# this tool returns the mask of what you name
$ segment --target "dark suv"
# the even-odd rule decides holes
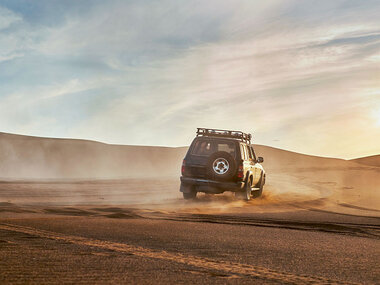
[[[232,190],[239,199],[249,200],[261,196],[265,182],[265,172],[260,163],[264,162],[262,157],[256,157],[251,141],[251,135],[238,131],[198,128],[196,137],[191,144],[183,161],[182,168],[181,185],[180,190],[183,194],[184,199],[195,199],[197,192],[201,192],[213,194],[217,194]]]

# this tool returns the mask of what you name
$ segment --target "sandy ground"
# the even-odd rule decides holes
[[[247,202],[238,201],[231,194],[215,195],[200,195],[196,201],[190,202],[181,199],[178,179],[168,178],[144,180],[135,179],[121,180],[63,181],[5,181],[0,183],[0,284],[45,283],[114,283],[165,284],[196,282],[200,283],[267,284],[338,284],[343,283],[378,284],[380,279],[379,263],[380,259],[380,167],[351,166],[344,168],[305,168],[301,171],[273,171],[268,173],[268,180],[263,198]]]

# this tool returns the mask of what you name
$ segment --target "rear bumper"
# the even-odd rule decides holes
[[[243,181],[239,182],[231,182],[215,181],[206,179],[202,179],[186,177],[181,176],[180,179],[182,184],[186,186],[191,186],[195,187],[197,192],[214,193],[222,193],[226,191],[230,191],[237,192],[244,188],[244,184],[245,184]],[[191,191],[191,187],[181,187],[180,191],[182,192]]]

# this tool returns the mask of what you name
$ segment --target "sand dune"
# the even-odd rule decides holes
[[[322,157],[298,153],[267,146],[260,145],[256,145],[255,148],[257,156],[263,156],[265,160],[264,161],[266,168],[272,169],[283,170],[307,169],[310,170],[317,169],[321,169],[355,167],[360,166],[354,162],[342,159]]]
[[[0,178],[7,179],[77,179],[106,178],[155,177],[165,177],[169,176],[176,177],[180,176],[180,165],[188,147],[171,148],[167,147],[139,146],[111,145],[93,141],[73,139],[66,139],[44,138],[0,133]],[[301,154],[265,146],[257,145],[256,149],[257,155],[265,158],[264,164],[266,169],[281,171],[294,171],[294,169],[321,169],[343,167],[352,167],[359,166],[354,162],[346,161],[341,159],[325,158]]]
[[[156,197],[156,192],[147,195],[148,199],[158,200],[162,198],[178,197],[178,179],[180,175],[180,165],[188,147],[173,148],[167,147],[111,145],[93,141],[69,139],[42,138],[0,133],[0,178],[4,180],[43,180],[48,179],[57,180],[88,179],[119,179],[148,177],[152,178],[169,179],[173,181],[167,192]],[[352,205],[357,207],[378,209],[380,177],[378,168],[347,160],[306,155],[256,144],[256,155],[265,157],[264,166],[268,173],[266,188],[270,191],[271,199],[288,202],[288,201],[318,199],[327,197],[336,204]],[[373,163],[377,156],[358,160]],[[131,195],[121,198],[126,202],[131,201]],[[53,192],[59,191],[59,186]],[[142,184],[147,188],[147,183]]]
[[[15,179],[55,179],[112,178],[143,177],[147,175],[152,177],[159,176],[171,176],[179,174],[181,162],[187,148],[154,147],[110,145],[93,141],[69,139],[57,139],[33,137],[0,133],[0,177]]]
[[[87,140],[59,139],[33,137],[0,133],[0,178],[6,181],[14,179],[19,180],[41,180],[48,179],[57,180],[88,179],[136,179],[147,177],[157,179],[146,182],[133,182],[101,183],[93,186],[92,182],[87,186],[66,185],[62,184],[51,186],[42,184],[36,188],[29,185],[18,185],[16,190],[13,186],[6,186],[14,193],[20,189],[19,197],[30,199],[31,192],[38,196],[32,201],[38,201],[41,197],[40,190],[44,193],[46,199],[50,199],[48,193],[52,192],[52,200],[61,196],[60,191],[69,191],[76,199],[62,200],[62,204],[70,201],[90,201],[87,193],[78,198],[77,190],[83,191],[85,187],[98,194],[93,197],[98,201],[99,197],[106,197],[104,202],[113,203],[120,201],[127,203],[161,201],[165,200],[164,207],[168,206],[166,199],[177,199],[181,196],[178,190],[181,163],[188,147],[173,148],[167,147],[110,145]],[[263,164],[267,172],[266,197],[260,201],[268,208],[268,204],[288,203],[324,199],[324,204],[329,204],[335,211],[336,205],[346,205],[346,211],[360,208],[365,209],[379,209],[380,191],[380,168],[341,159],[317,157],[283,150],[261,145],[256,145],[257,156],[263,156],[265,160]],[[227,203],[222,200],[223,208],[229,209],[231,205],[235,207],[236,202]],[[207,212],[210,208],[220,209],[221,204],[217,202],[215,206],[207,204]],[[141,192],[145,193],[142,199]]]

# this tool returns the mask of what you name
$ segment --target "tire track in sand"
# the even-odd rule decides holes
[[[48,239],[80,245],[99,248],[133,255],[145,258],[161,259],[162,260],[193,266],[198,268],[218,271],[222,271],[228,273],[263,279],[278,281],[282,283],[293,284],[354,284],[329,279],[321,277],[315,277],[304,275],[298,275],[290,273],[273,270],[267,268],[234,262],[216,260],[177,253],[172,253],[160,250],[156,250],[127,244],[88,238],[47,231],[18,225],[1,223],[0,228],[2,230],[12,231]]]

